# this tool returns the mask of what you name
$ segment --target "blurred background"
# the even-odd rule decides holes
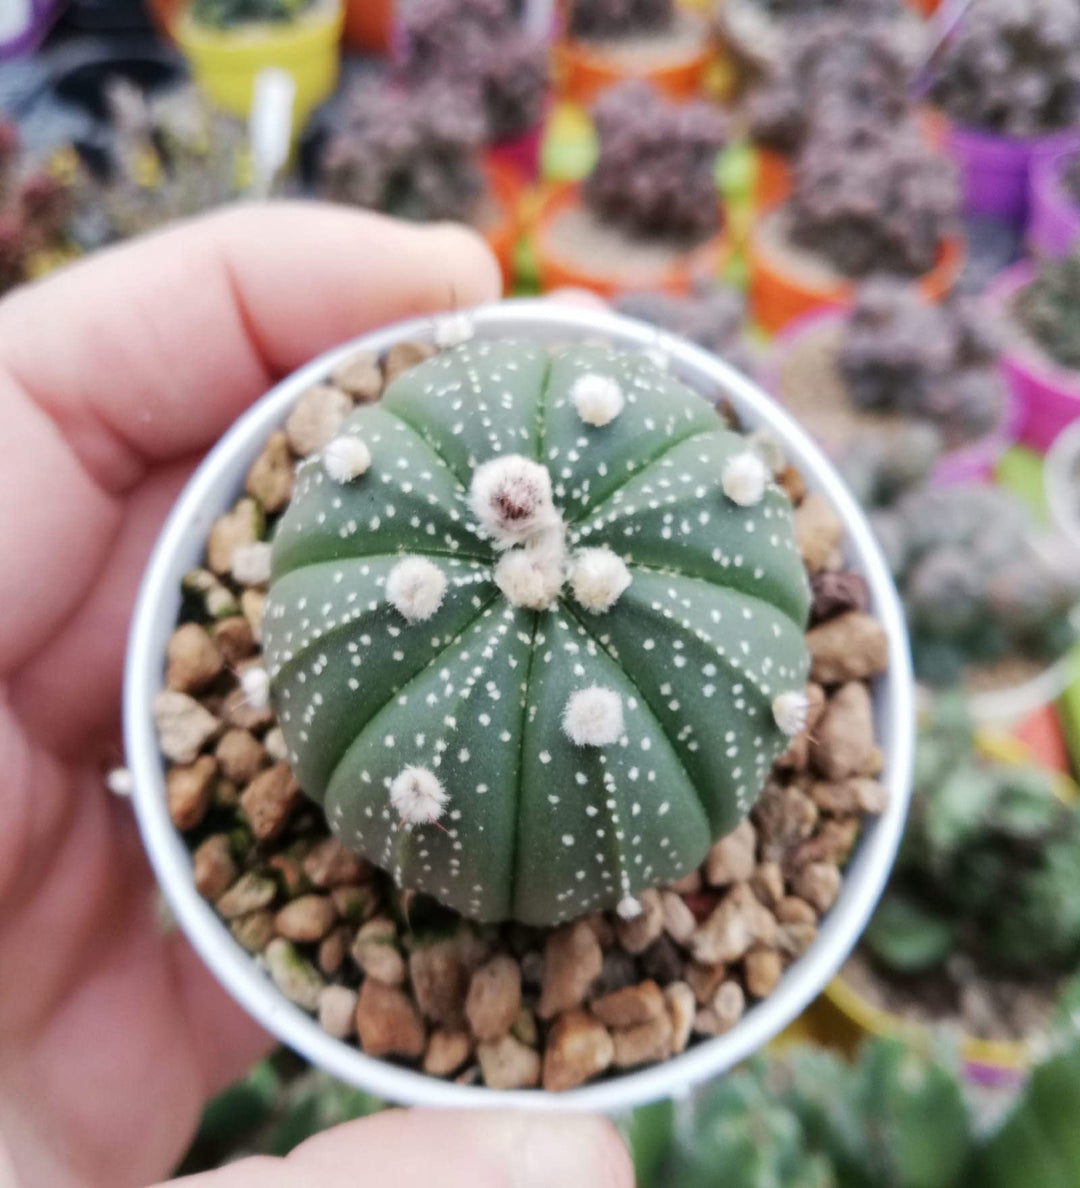
[[[316,197],[414,219],[469,222],[497,253],[511,294],[580,286],[664,331],[680,332],[750,373],[821,441],[869,512],[907,609],[922,709],[914,808],[891,884],[863,940],[823,998],[764,1055],[692,1098],[620,1117],[644,1187],[1080,1185],[1080,1050],[1073,1039],[1080,1005],[1080,230],[1080,0],[285,0],[8,0],[0,5],[0,294],[110,244],[243,197]],[[255,1151],[284,1153],[317,1130],[384,1107],[279,1051],[211,1105],[181,1171],[205,1169]]]

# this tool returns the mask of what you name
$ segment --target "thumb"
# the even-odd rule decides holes
[[[456,1113],[395,1110],[329,1130],[307,1141],[284,1159],[253,1157],[216,1171],[174,1182],[186,1188],[351,1188],[361,1184],[384,1184],[399,1188],[593,1188],[633,1188],[634,1177],[629,1156],[615,1128],[604,1120],[577,1116],[543,1117],[506,1113]]]

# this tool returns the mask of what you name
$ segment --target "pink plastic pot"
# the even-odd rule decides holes
[[[1029,213],[1030,175],[1035,158],[1064,149],[1077,138],[1075,131],[1035,137],[1011,137],[950,123],[945,130],[944,143],[946,150],[959,167],[965,212],[970,215],[990,217],[1009,224],[1022,231],[1026,227]]]
[[[533,129],[519,136],[489,145],[486,151],[487,158],[498,165],[514,170],[525,182],[535,182],[539,176],[541,151],[546,122],[546,114]]]
[[[1029,246],[1034,253],[1054,257],[1062,257],[1080,237],[1080,207],[1062,184],[1062,175],[1065,165],[1080,153],[1080,134],[1075,134],[1069,146],[1050,153],[1038,154],[1032,167],[1030,181],[1030,215],[1027,234]]]
[[[1055,363],[1038,345],[1021,334],[1018,327],[1014,342],[1002,353],[1002,369],[1019,407],[1022,426],[1021,441],[1044,453],[1063,429],[1080,417],[1080,372],[1068,370]],[[1032,281],[1035,271],[1029,262],[1021,262],[1000,275],[989,290],[989,297],[1001,310],[1011,325],[1010,309],[1014,296]]]
[[[943,486],[959,484],[990,477],[998,460],[1020,437],[1024,412],[1013,393],[1011,382],[1007,383],[1005,404],[999,424],[984,436],[942,456],[932,474],[932,481]],[[761,378],[762,386],[781,403],[780,369],[783,358],[799,341],[839,323],[848,315],[842,309],[815,310],[787,326],[775,339]],[[813,433],[812,426],[805,426],[809,432]]]

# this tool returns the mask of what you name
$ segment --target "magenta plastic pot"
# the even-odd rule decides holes
[[[546,121],[546,113],[533,129],[521,135],[489,145],[485,152],[488,159],[500,165],[506,166],[518,173],[524,181],[533,182],[539,177],[541,152]]]
[[[1014,396],[1011,383],[1006,383],[1005,405],[999,423],[984,436],[942,455],[932,474],[932,481],[940,485],[953,485],[990,477],[999,458],[1022,436],[1023,408]],[[844,310],[831,309],[814,311],[794,321],[775,338],[761,377],[762,386],[779,402],[783,403],[780,387],[780,368],[785,355],[803,340],[838,324],[847,316]],[[805,426],[812,435],[813,426]]]
[[[6,4],[0,3],[0,60],[30,55],[37,49],[47,34],[59,12],[59,0],[13,0]]]
[[[1077,138],[1074,130],[1044,136],[1030,137],[1013,137],[949,123],[944,131],[944,147],[959,167],[964,207],[966,214],[994,218],[1023,231],[1028,223],[1032,166],[1037,158],[1060,151]]]
[[[1013,332],[1001,359],[1003,372],[1020,410],[1021,426],[1020,440],[1041,452],[1047,451],[1061,431],[1080,417],[1080,373],[1061,367],[1019,329],[1011,318],[1010,309],[1014,296],[1032,281],[1035,272],[1031,263],[1023,262],[1003,272],[989,289],[988,297],[1000,309]]]
[[[1062,257],[1080,237],[1080,206],[1066,190],[1061,179],[1065,165],[1080,153],[1080,133],[1076,133],[1068,147],[1037,155],[1031,170],[1030,181],[1030,213],[1027,236],[1030,249],[1037,254],[1053,257]]]

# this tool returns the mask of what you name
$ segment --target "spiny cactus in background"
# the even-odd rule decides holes
[[[1062,654],[1076,635],[1070,612],[1080,596],[1080,576],[1067,556],[1050,558],[1035,546],[1028,517],[1014,498],[1002,489],[978,484],[944,487],[921,487],[908,491],[878,524],[885,527],[908,617],[917,674],[933,684],[947,684],[959,679],[966,664],[997,661],[1012,653],[1050,660]]]
[[[997,339],[994,321],[978,302],[965,298],[935,305],[926,300],[913,284],[887,277],[874,277],[860,287],[851,315],[845,322],[837,361],[853,403],[863,410],[929,419],[943,431],[946,443],[955,444],[982,435],[999,421],[1006,397],[996,370]]]
[[[133,236],[227,203],[242,195],[248,163],[246,132],[241,123],[211,109],[196,87],[183,87],[152,98],[121,77],[107,83],[106,100],[113,134],[111,155],[102,174],[83,169],[78,186],[80,240],[87,248]]]
[[[1022,326],[1049,355],[1062,367],[1080,371],[1080,240],[1063,259],[1046,259],[1039,261],[1034,281],[1016,295],[1014,311]]]
[[[915,123],[907,122],[883,130],[855,129],[840,125],[818,125],[798,156],[794,171],[793,193],[789,205],[792,240],[827,259],[842,275],[859,279],[877,271],[914,277],[932,270],[944,239],[956,231],[959,213],[959,192],[951,162],[928,148]]]
[[[961,22],[945,46],[933,92],[938,102],[956,122],[1018,137],[1065,129],[1080,122],[1080,9],[1074,0],[979,0],[969,6]]]
[[[1041,769],[1004,765],[982,757],[975,749],[972,727],[958,695],[944,701],[931,726],[920,734],[914,799],[902,850],[888,889],[863,940],[872,955],[888,969],[904,975],[945,968],[946,960],[960,950],[992,969],[1049,976],[1072,968],[1080,953],[1080,809],[1056,800],[1050,775]]]
[[[570,36],[584,38],[613,38],[661,32],[670,28],[674,22],[676,10],[675,0],[570,0],[567,27]]]
[[[683,103],[671,101],[642,81],[627,81],[603,93],[592,109],[599,145],[598,160],[583,186],[583,197],[597,216],[633,235],[693,242],[703,240],[718,228],[720,216],[715,171],[717,156],[727,140],[727,120],[712,104],[702,101]]]
[[[292,769],[340,839],[390,871],[399,886],[425,892],[470,918],[547,925],[607,907],[633,917],[638,893],[697,867],[713,839],[727,833],[749,812],[789,731],[805,716],[807,580],[794,540],[790,505],[743,437],[726,429],[714,409],[644,358],[589,345],[550,352],[532,343],[466,341],[396,378],[379,404],[360,407],[325,453],[304,463],[273,544],[273,576],[264,615],[264,652]]]
[[[815,20],[796,27],[784,41],[779,59],[768,76],[750,92],[746,111],[754,141],[789,156],[797,152],[812,129],[822,123],[850,126],[890,126],[908,117],[912,108],[908,90],[910,67],[907,50],[895,28],[884,22],[865,23],[862,15]]]
[[[357,88],[350,97],[341,124],[328,145],[322,161],[322,192],[329,199],[419,221],[444,220],[472,221],[484,197],[485,183],[478,156],[485,137],[484,121],[477,107],[454,84],[437,80],[426,86],[403,94],[368,83]]]
[[[901,0],[753,0],[757,5],[778,18],[799,18],[815,16],[842,14],[848,16],[861,18],[899,15],[903,11]]]
[[[548,52],[545,43],[522,32],[520,21],[508,0],[417,0],[405,8],[401,20],[402,48],[399,69],[403,81],[410,87],[424,86],[437,79],[458,88],[481,108],[490,142],[521,135],[540,123],[549,80]]]
[[[837,459],[838,467],[858,501],[866,508],[878,508],[893,503],[906,492],[928,481],[945,451],[945,439],[937,426],[927,420],[913,419],[886,426],[873,426],[855,432],[846,442]]]
[[[750,350],[744,337],[747,315],[745,298],[741,292],[721,282],[698,282],[693,292],[684,296],[658,292],[626,293],[615,300],[617,311],[650,323],[667,332],[681,336],[717,355],[749,374],[754,369]]]
[[[190,11],[193,19],[200,24],[225,29],[251,24],[282,24],[291,23],[313,6],[316,0],[192,0]]]

